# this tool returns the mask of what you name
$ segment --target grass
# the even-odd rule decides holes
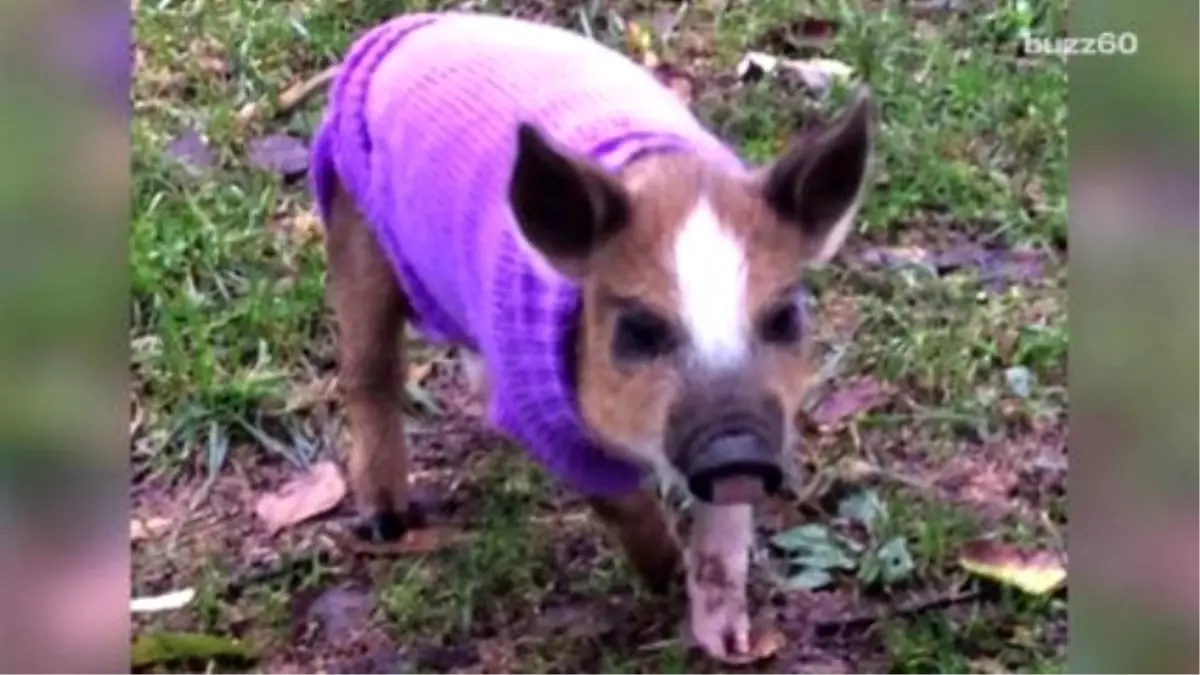
[[[323,298],[324,262],[305,184],[256,167],[247,158],[247,142],[268,133],[307,138],[319,114],[321,97],[284,116],[238,121],[245,105],[270,103],[279,91],[335,62],[357,32],[395,12],[434,4],[354,0],[146,0],[136,4],[139,67],[135,89],[134,221],[131,234],[134,506],[173,521],[171,535],[134,544],[134,587],[138,595],[196,586],[199,596],[184,610],[137,620],[138,631],[162,628],[201,630],[239,637],[257,646],[262,673],[327,668],[557,672],[684,672],[707,668],[676,641],[675,610],[645,595],[579,506],[517,453],[473,428],[453,408],[454,383],[436,368],[426,388],[444,411],[416,410],[419,466],[466,465],[466,480],[446,491],[445,517],[474,536],[471,545],[400,559],[365,559],[340,552],[320,524],[267,538],[252,518],[250,497],[318,457],[335,455],[341,439],[339,410],[321,388],[334,371],[332,329]],[[805,53],[782,38],[805,18],[831,18],[838,26],[826,53],[859,69],[881,100],[880,173],[854,239],[836,263],[811,279],[825,357],[837,370],[827,388],[858,375],[886,384],[887,401],[846,422],[805,435],[816,489],[763,526],[779,530],[803,521],[833,523],[831,500],[862,474],[846,475],[831,459],[849,456],[866,465],[915,563],[911,575],[892,585],[866,587],[847,574],[815,592],[766,590],[791,643],[768,667],[783,672],[1063,672],[1065,611],[1061,598],[1027,598],[968,579],[954,561],[965,540],[992,535],[1034,546],[1057,547],[1063,538],[1066,379],[1066,69],[1060,60],[1016,56],[1021,30],[1053,35],[1063,26],[1067,1],[962,3],[963,9],[918,11],[889,1],[693,3],[672,30],[664,54],[698,75],[697,112],[750,158],[768,159],[792,126],[834,106],[775,80],[733,89],[727,77],[745,50]],[[335,637],[329,613],[307,607],[314,593],[363,581],[375,603],[365,619]],[[650,3],[617,0],[585,5],[586,24],[596,37],[618,45],[609,15],[652,21]],[[582,13],[554,0],[482,2],[482,9],[556,21],[584,31]],[[978,590],[977,598],[928,611],[890,614],[915,598],[944,596],[957,587]],[[964,249],[990,251],[987,263],[930,272],[928,257]],[[191,129],[202,137],[208,160],[180,162],[167,149]],[[1036,272],[1015,273],[1023,256],[1036,256]],[[315,616],[325,633],[299,631]]]

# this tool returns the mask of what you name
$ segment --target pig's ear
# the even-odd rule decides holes
[[[630,198],[621,184],[601,168],[560,148],[530,124],[523,123],[518,126],[515,162],[509,185],[509,198],[516,220],[525,239],[559,271],[569,276],[578,278],[586,273],[588,262],[594,252],[627,224],[630,213]]]
[[[867,184],[874,134],[874,107],[868,88],[860,86],[853,92],[849,105],[832,122],[817,131],[802,135],[767,169],[763,182],[763,194],[769,204],[784,221],[798,228],[803,236],[806,263],[816,266],[827,262],[840,248],[853,224]]]

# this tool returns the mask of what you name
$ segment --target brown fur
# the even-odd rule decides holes
[[[672,297],[673,282],[670,258],[676,235],[702,194],[709,199],[719,219],[745,240],[748,266],[747,299],[752,315],[757,315],[796,283],[802,261],[802,238],[797,228],[786,226],[762,199],[759,179],[747,180],[718,173],[691,156],[670,156],[647,159],[631,166],[622,178],[631,186],[631,223],[598,252],[584,279],[583,343],[579,351],[579,397],[583,413],[590,426],[618,447],[634,445],[643,439],[663,436],[670,404],[676,400],[683,381],[676,363],[666,360],[628,371],[612,364],[610,343],[618,311],[603,299],[607,296],[634,297],[667,316],[673,316],[678,299]],[[797,349],[769,350],[757,369],[769,391],[777,395],[788,413],[799,406],[806,371],[803,346]]]
[[[606,524],[625,552],[630,563],[650,588],[659,592],[665,592],[674,580],[681,560],[680,548],[658,497],[644,488],[621,498],[595,498],[588,501],[599,519]]]
[[[408,304],[383,253],[348,194],[338,185],[334,194],[325,242],[332,303],[339,336],[339,382],[350,430],[349,474],[352,488],[360,514],[369,518],[390,514],[401,516],[408,514],[408,460],[401,409],[406,362],[402,339]]]

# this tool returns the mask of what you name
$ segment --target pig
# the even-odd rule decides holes
[[[340,392],[349,426],[348,470],[358,514],[354,534],[375,541],[396,540],[425,519],[411,499],[401,405],[406,364],[402,336],[409,325],[431,343],[457,346],[486,384],[488,422],[584,499],[650,588],[665,589],[683,575],[691,630],[701,648],[715,659],[737,659],[751,649],[747,585],[755,504],[784,487],[787,455],[798,441],[792,422],[804,394],[811,329],[803,304],[803,271],[829,262],[851,231],[869,182],[876,114],[870,91],[860,84],[835,119],[798,135],[774,160],[757,167],[746,162],[652,74],[616,51],[564,29],[491,15],[447,12],[400,15],[359,35],[342,62],[312,146],[312,189],[324,226],[330,302],[337,330]],[[694,496],[693,526],[682,544],[648,478],[669,478]]]

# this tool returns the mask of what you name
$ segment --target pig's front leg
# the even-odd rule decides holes
[[[696,511],[685,557],[691,631],[699,644],[711,657],[722,660],[734,660],[750,651],[750,625],[747,603],[747,589],[750,553],[753,534],[753,511],[751,505],[732,505],[722,506],[700,503],[695,506]]]

